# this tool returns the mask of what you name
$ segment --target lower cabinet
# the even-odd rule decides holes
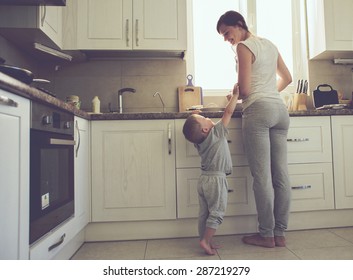
[[[243,215],[247,215],[256,214],[256,209],[254,197],[252,190],[252,179],[250,171],[248,167],[237,167],[233,169],[232,174],[227,177],[229,187],[228,192],[228,200],[226,216]],[[199,206],[197,188],[197,183],[201,172],[200,168],[189,168],[187,169],[177,169],[177,200],[178,218],[187,218],[198,217]]]
[[[74,217],[73,217],[56,228],[30,247],[30,260],[46,260],[53,259],[58,254],[66,247],[75,236],[79,232],[76,226]],[[65,258],[69,258],[80,246],[75,246],[67,257]]]
[[[0,181],[0,260],[5,260],[28,259],[29,229],[29,156],[30,104],[29,100],[0,89]]]
[[[288,137],[288,156],[290,181],[292,193],[291,212],[299,212],[319,210],[331,210],[335,208],[332,164],[331,125],[329,116],[318,117],[292,117]],[[241,127],[241,118],[233,118],[230,123],[228,140],[233,162],[233,173],[227,177],[229,185],[227,216],[256,215],[256,208],[252,185],[253,180],[247,162],[243,146]],[[182,126],[186,120],[176,120],[177,180],[177,196],[178,218],[189,218],[198,216],[197,182],[200,175],[200,159],[194,146],[190,142],[186,141],[182,133]]]
[[[353,139],[353,116],[332,116],[332,130],[333,152],[333,158],[334,174],[336,209],[344,209],[353,208],[353,147],[352,143]]]
[[[292,194],[291,201],[291,212],[297,212],[319,210],[325,210],[334,209],[334,193],[333,184],[332,163],[319,163],[317,164],[299,164],[289,165],[289,171]]]
[[[126,120],[122,121],[92,121],[92,128],[92,218],[92,222],[115,221],[127,221],[176,219],[175,166],[174,125],[174,120],[144,120],[134,121]]]

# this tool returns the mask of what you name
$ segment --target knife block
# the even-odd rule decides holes
[[[298,111],[306,111],[307,109],[306,103],[307,101],[307,95],[305,94],[299,94],[298,103]]]

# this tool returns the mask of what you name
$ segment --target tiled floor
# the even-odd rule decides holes
[[[140,260],[147,259],[152,260],[161,259],[166,260],[170,259],[175,260],[201,260],[205,259],[228,260],[296,260],[300,259],[307,260],[353,260],[353,227],[341,228],[298,231],[287,232],[286,236],[287,244],[287,248],[265,248],[246,245],[242,243],[241,239],[242,235],[215,236],[215,240],[223,247],[217,250],[217,254],[213,256],[208,256],[204,254],[202,249],[198,245],[198,238],[193,238],[166,239],[154,240],[122,241],[116,242],[95,242],[85,243],[80,249],[72,258],[74,260]]]

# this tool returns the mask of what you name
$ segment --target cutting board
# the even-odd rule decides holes
[[[178,87],[179,110],[179,112],[184,112],[188,110],[188,108],[189,108],[195,105],[202,105],[203,103],[202,89],[201,87],[197,87],[193,85],[192,80],[193,79],[192,75],[188,75],[187,77],[188,81],[187,85],[185,86]]]

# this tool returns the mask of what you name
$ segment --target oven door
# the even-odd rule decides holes
[[[49,132],[40,131],[32,129],[30,137],[30,233],[30,244],[37,240],[74,214],[74,141],[73,136]]]

